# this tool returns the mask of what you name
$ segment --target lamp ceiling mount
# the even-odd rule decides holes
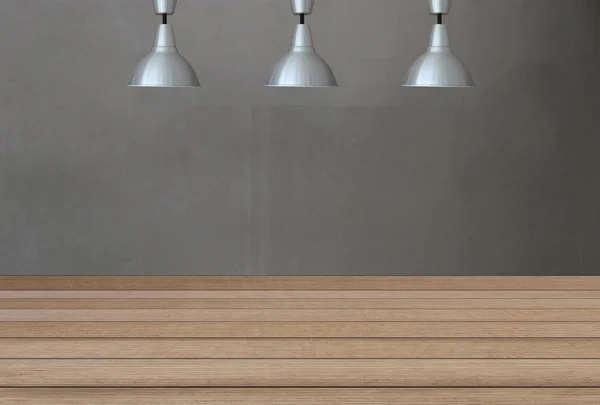
[[[315,0],[291,0],[290,3],[293,15],[308,15],[312,14],[313,9]]]
[[[430,13],[433,15],[438,15],[440,14],[445,15],[449,14],[452,2],[452,0],[429,0]]]
[[[177,4],[177,0],[153,0],[155,14],[160,15],[174,15]]]

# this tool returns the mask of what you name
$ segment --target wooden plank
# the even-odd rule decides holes
[[[288,389],[265,389],[261,388],[225,389],[31,389],[0,389],[0,405],[193,405],[349,405],[413,405],[417,404],[432,405],[600,405],[600,389],[584,389],[563,388],[541,389],[394,389]]]
[[[144,358],[181,358],[185,359],[198,358],[380,358],[439,358],[558,359],[581,358],[600,359],[600,339],[554,339],[538,338],[516,339],[438,338],[374,339],[293,339],[246,339],[242,338],[206,339],[55,339],[17,338],[15,339],[0,339],[0,358]]]
[[[42,290],[26,291],[0,290],[0,299],[600,299],[600,291],[452,291],[373,291],[369,290],[361,291],[314,291],[266,291],[262,290],[248,291],[146,291],[142,290],[130,291],[99,291],[95,290],[83,291]]]
[[[0,360],[0,386],[10,387],[25,386],[58,387],[228,387],[495,387],[600,387],[600,360],[506,360],[426,359],[414,360],[380,359],[325,360],[305,359],[300,360],[284,359],[187,360],[183,359],[173,360],[65,360],[46,359],[42,360]]]
[[[596,309],[491,309],[350,309],[199,309],[68,309],[52,310],[38,309],[6,310],[0,309],[0,322],[165,322],[169,321],[176,322],[600,322],[600,310]]]
[[[538,322],[534,323],[518,322],[0,322],[0,337],[72,337],[157,337],[189,338],[214,337],[277,337],[281,338],[308,337],[318,338],[335,337],[343,338],[406,337],[476,337],[484,338],[525,337],[546,337],[593,338],[600,337],[600,322]]]
[[[495,277],[485,276],[463,277],[415,277],[393,276],[376,277],[372,276],[319,276],[315,277],[295,276],[288,277],[268,276],[218,276],[208,277],[204,276],[192,277],[158,276],[135,277],[129,276],[109,277],[89,276],[5,276],[0,278],[0,289],[9,290],[585,290],[600,290],[600,277],[583,277],[577,276],[555,277]]]
[[[545,309],[600,309],[600,299],[334,299],[205,299],[201,298],[197,299],[28,299],[15,298],[11,299],[0,299],[0,309],[395,309]]]

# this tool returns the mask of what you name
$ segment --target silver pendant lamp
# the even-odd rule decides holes
[[[162,16],[162,23],[158,29],[153,50],[142,59],[137,65],[133,73],[129,86],[138,87],[199,87],[200,85],[198,78],[193,68],[185,58],[180,55],[176,47],[175,34],[172,26],[167,23],[167,17],[174,14],[178,0],[153,0],[155,13]]]
[[[271,73],[266,86],[271,87],[336,87],[338,86],[334,73],[328,64],[317,54],[313,43],[311,30],[309,25],[304,22],[306,16],[312,13],[314,5],[314,0],[290,0],[290,2],[293,14],[300,16],[300,23],[296,27],[290,51],[277,63]]]
[[[404,86],[411,87],[474,87],[474,82],[467,68],[454,54],[451,48],[447,27],[442,22],[443,16],[449,13],[451,6],[451,0],[429,0],[430,11],[432,15],[437,15],[438,20],[436,25],[434,25],[431,34],[430,45],[426,53],[416,60],[407,74]]]

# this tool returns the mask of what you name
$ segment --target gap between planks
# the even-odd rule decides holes
[[[17,309],[0,309],[0,322],[600,322],[600,309],[429,309]]]
[[[423,389],[366,389],[362,388],[348,389],[283,388],[279,389],[247,388],[231,389],[45,389],[27,388],[29,389],[0,389],[0,405],[140,405],[229,405],[233,404],[256,405],[411,405],[419,404],[438,405],[600,405],[600,389],[551,388],[547,389],[498,389],[490,388],[468,389],[427,388]]]
[[[52,299],[30,298],[8,298],[0,300],[0,309],[600,309],[600,299],[581,298],[577,299],[500,299],[482,299],[478,298],[452,299],[430,299],[374,298],[350,299],[324,298],[310,299],[294,298],[284,299],[252,298],[244,299],[202,298],[178,299],[174,298],[144,299],[104,299],[100,298],[92,299],[83,299],[58,298]]]
[[[568,276],[501,277],[495,276],[317,276],[194,276],[189,277],[175,276],[42,276],[2,276],[0,280],[0,289],[15,290],[179,290],[579,290],[586,291],[593,290],[600,291],[600,277]]]
[[[111,290],[103,291],[96,290],[82,291],[51,290],[21,291],[4,290],[0,288],[0,299],[133,299],[600,299],[600,291],[459,291],[455,290],[447,291],[317,291],[270,291],[266,290],[246,291],[187,291],[183,290],[173,291],[158,291],[140,290],[118,291]]]

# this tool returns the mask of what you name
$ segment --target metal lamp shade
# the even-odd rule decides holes
[[[334,73],[328,64],[317,54],[313,44],[311,31],[309,25],[305,24],[298,24],[296,28],[291,48],[287,55],[282,58],[276,65],[271,73],[266,86],[271,87],[336,87],[338,86]]]
[[[436,24],[433,28],[431,36],[430,46],[425,54],[422,55],[412,66],[407,74],[404,86],[411,87],[473,87],[475,84],[467,68],[454,54],[451,48],[447,28],[444,24]]]
[[[174,32],[172,26],[168,24],[161,24],[158,29],[154,49],[139,62],[136,67],[129,85],[135,87],[199,87],[200,85],[198,78],[193,68],[186,59],[179,54],[176,45]]]

